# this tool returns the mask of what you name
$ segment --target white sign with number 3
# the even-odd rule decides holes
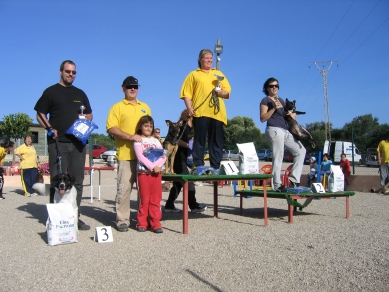
[[[102,227],[96,227],[94,241],[96,241],[99,243],[113,242],[113,239],[112,230],[110,226],[104,226]]]

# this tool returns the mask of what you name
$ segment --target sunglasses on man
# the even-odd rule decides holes
[[[268,85],[268,88],[279,88],[279,85],[277,84],[275,85]]]
[[[72,70],[63,70],[64,72],[68,74],[73,73],[71,74],[76,75],[77,72]]]

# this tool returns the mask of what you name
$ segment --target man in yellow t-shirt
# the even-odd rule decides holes
[[[199,54],[198,63],[199,68],[189,73],[183,82],[179,98],[183,99],[188,110],[189,115],[193,117],[194,132],[193,157],[193,163],[196,167],[204,165],[204,155],[207,136],[208,138],[208,143],[210,159],[210,166],[216,169],[219,169],[223,154],[224,138],[224,126],[227,125],[227,114],[224,99],[229,99],[231,90],[228,80],[221,71],[212,68],[213,60],[213,53],[208,49],[202,49]],[[223,80],[218,81],[218,77]]]
[[[380,180],[381,186],[382,186],[386,185],[389,181],[389,136],[386,140],[382,140],[379,144],[377,148],[378,155],[378,159],[380,174]]]
[[[141,136],[135,134],[136,127],[138,122],[141,117],[147,115],[151,116],[151,110],[147,104],[136,99],[139,91],[139,86],[138,81],[134,76],[129,76],[123,81],[122,88],[124,95],[124,99],[111,107],[106,123],[107,132],[115,137],[115,141],[117,154],[118,167],[117,171],[118,175],[117,180],[116,209],[116,222],[118,230],[122,232],[128,231],[128,227],[130,223],[130,197],[133,184],[136,182],[136,167],[137,161],[133,145],[134,141],[142,142]]]

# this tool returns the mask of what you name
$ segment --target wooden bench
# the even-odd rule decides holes
[[[346,218],[350,218],[350,202],[349,197],[354,195],[356,192],[349,191],[329,193],[312,193],[304,192],[300,194],[290,193],[291,192],[284,193],[272,191],[267,191],[267,198],[283,199],[287,200],[288,206],[288,223],[293,223],[293,215],[298,206],[301,210],[305,207],[296,201],[298,200],[311,198],[314,199],[330,198],[345,197],[346,199]],[[240,215],[242,215],[243,203],[243,198],[252,197],[264,197],[264,201],[265,199],[263,190],[240,190],[235,193],[240,196]],[[267,215],[267,211],[264,210],[264,216],[265,226],[267,226],[266,222],[268,221]],[[267,207],[267,203],[264,203],[266,209]]]

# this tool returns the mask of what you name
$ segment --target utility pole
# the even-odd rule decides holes
[[[216,63],[216,69],[219,70],[220,70],[220,56],[223,51],[223,45],[220,44],[220,37],[219,39],[218,37],[217,42],[214,48],[214,54],[215,52],[217,56]]]
[[[324,114],[325,130],[325,134],[326,140],[331,141],[330,116],[329,112],[328,95],[328,90],[327,75],[333,63],[338,63],[338,61],[327,61],[323,62],[309,62],[309,68],[311,64],[315,64],[316,66],[323,78],[324,101]],[[329,63],[329,67],[326,69],[320,69],[318,65],[318,64],[322,64],[323,68],[325,66],[324,65]]]

